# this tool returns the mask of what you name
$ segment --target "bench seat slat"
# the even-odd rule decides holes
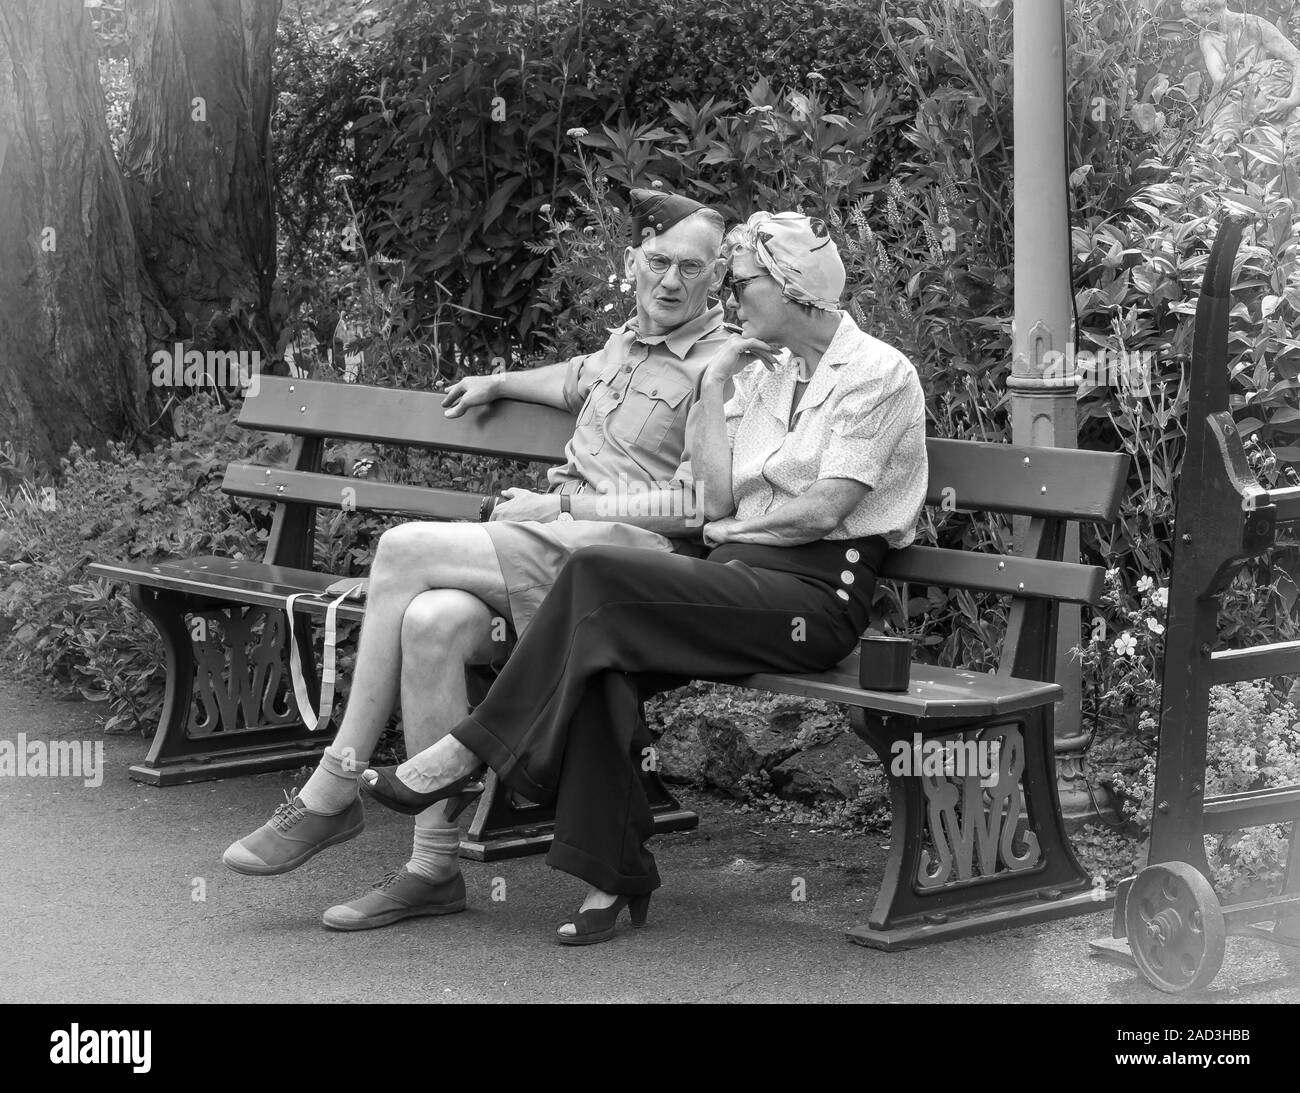
[[[733,681],[736,685],[776,692],[793,694],[881,712],[926,718],[990,716],[1034,708],[1061,700],[1063,689],[1056,684],[915,663],[911,665],[909,690],[905,692],[865,691],[858,686],[858,654],[857,650],[830,671],[816,674],[761,673]]]
[[[1012,445],[928,437],[928,504],[972,511],[986,511],[1054,517],[1093,522],[1114,520],[1118,514],[1130,461],[1128,454],[1064,448]]]
[[[344,508],[344,490],[350,488],[353,492],[348,506],[360,511],[396,513],[439,520],[478,520],[481,495],[456,490],[382,482],[243,463],[228,464],[222,486],[223,491],[238,496],[266,499],[279,502],[305,502],[319,507]]]
[[[882,578],[911,581],[941,587],[956,587],[1088,605],[1099,603],[1104,587],[1104,568],[1095,566],[944,548],[911,546],[887,555],[881,570]]]
[[[244,428],[311,436],[366,440],[401,445],[495,455],[516,460],[563,463],[565,446],[574,430],[574,415],[561,409],[504,399],[487,406],[470,408],[463,416],[452,419],[444,417],[443,394],[262,375],[256,394],[246,395],[238,421]]]
[[[807,675],[765,673],[733,681],[738,685],[775,692],[794,694],[885,712],[923,717],[982,716],[1032,708],[1060,699],[1062,692],[1058,685],[914,663],[909,692],[864,691],[858,687],[858,655],[856,651],[829,672]],[[297,592],[319,592],[338,579],[335,575],[241,560],[206,556],[154,563],[96,563],[87,568],[92,575],[201,596],[272,608],[282,608],[287,595]],[[358,620],[364,615],[364,606],[353,599],[340,604],[339,617]],[[307,600],[299,604],[306,613],[323,614],[326,606],[323,601]]]
[[[256,562],[209,556],[152,563],[95,563],[87,568],[91,575],[152,587],[264,607],[283,608],[286,596],[295,593],[321,592],[341,577],[335,575]],[[351,598],[340,604],[338,614],[341,618],[361,620],[365,605]],[[306,600],[297,605],[306,613],[324,615],[327,605],[326,601]]]

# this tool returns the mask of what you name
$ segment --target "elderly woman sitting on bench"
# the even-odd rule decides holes
[[[640,926],[660,877],[646,843],[654,827],[639,775],[646,747],[638,709],[642,696],[690,678],[723,680],[759,672],[813,672],[828,669],[850,653],[867,624],[875,579],[887,550],[910,544],[927,489],[924,397],[915,369],[901,353],[860,330],[837,305],[845,284],[844,267],[823,222],[795,213],[757,214],[731,234],[730,286],[743,326],[707,363],[691,452],[706,518],[704,559],[605,545],[575,552],[484,700],[441,741],[398,766],[364,771],[363,790],[389,806],[410,814],[468,791],[486,763],[512,789],[535,801],[556,804],[555,837],[546,861],[591,885],[580,911],[556,931],[561,944],[588,944],[610,939],[623,906]]]

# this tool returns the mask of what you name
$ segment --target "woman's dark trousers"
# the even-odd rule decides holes
[[[640,774],[655,757],[639,711],[649,680],[729,679],[765,671],[821,671],[850,653],[865,625],[874,578],[884,553],[883,540],[867,540],[873,546],[852,563],[836,551],[831,581],[851,572],[845,600],[828,579],[748,565],[739,557],[797,559],[799,550],[722,547],[706,560],[621,547],[589,547],[575,552],[483,701],[452,733],[493,768],[505,785],[537,803],[556,802],[555,838],[546,862],[609,893],[634,895],[654,890],[660,883],[654,859],[644,845],[654,829]]]

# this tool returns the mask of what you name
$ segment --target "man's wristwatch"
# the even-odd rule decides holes
[[[574,520],[571,509],[571,497],[567,494],[560,494],[560,512],[557,517],[557,521],[569,522]]]

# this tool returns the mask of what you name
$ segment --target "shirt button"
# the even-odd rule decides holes
[[[846,570],[841,573],[840,578],[843,584],[852,584],[855,579],[853,573],[847,570]]]
[[[836,591],[837,596],[846,601],[850,599],[849,595],[844,589],[840,589]]]
[[[859,561],[860,555],[856,549],[851,548],[845,553],[846,560],[850,563],[855,563]]]
[[[630,374],[633,370],[632,366],[628,365],[623,368],[622,371],[627,374]]]
[[[658,388],[653,388],[650,393],[653,396],[657,396],[658,392]]]

